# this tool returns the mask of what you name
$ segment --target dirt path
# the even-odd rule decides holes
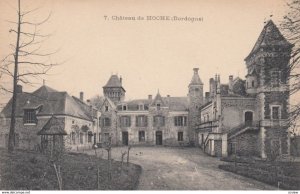
[[[141,165],[143,169],[140,179],[138,189],[143,190],[220,190],[256,190],[260,189],[273,190],[276,188],[254,180],[218,169],[218,165],[223,163],[216,158],[210,157],[202,153],[202,151],[196,148],[183,148],[185,149],[177,148],[155,147],[135,147],[131,149],[130,162]],[[125,150],[126,148],[118,147],[120,148],[113,148],[112,157],[117,160],[120,160],[121,154],[121,150]]]

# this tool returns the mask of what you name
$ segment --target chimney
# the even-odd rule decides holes
[[[17,85],[16,90],[17,93],[22,93],[22,85]]]
[[[148,95],[148,100],[152,100],[152,95]]]
[[[171,95],[167,95],[168,99],[170,96]]]
[[[122,76],[120,76],[120,82],[122,86]]]
[[[230,75],[229,78],[229,85],[228,83],[229,89],[230,94],[233,90],[233,75]]]
[[[84,101],[84,93],[82,92],[80,92],[80,100],[83,101]]]
[[[199,68],[193,68],[194,74],[198,74]]]

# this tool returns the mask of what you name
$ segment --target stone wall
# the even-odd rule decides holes
[[[220,119],[222,132],[228,132],[229,130],[242,124],[245,122],[245,112],[248,111],[253,112],[253,120],[256,121],[258,120],[258,113],[256,107],[256,103],[255,98],[236,98],[232,97],[234,98],[222,98],[221,103],[222,110],[222,114]]]
[[[257,131],[248,131],[246,132],[241,134],[236,137],[229,140],[228,139],[228,144],[229,154],[234,154],[235,150],[233,149],[237,149],[236,150],[237,155],[242,156],[259,156],[260,154],[259,143],[258,145],[259,132]],[[233,147],[237,146],[236,147],[236,148]]]

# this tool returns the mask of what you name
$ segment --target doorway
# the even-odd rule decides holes
[[[122,144],[127,146],[128,144],[128,132],[122,132]]]
[[[252,125],[253,119],[253,112],[248,111],[246,112],[245,113],[245,125],[250,126]]]
[[[162,145],[162,131],[156,131],[156,145]]]

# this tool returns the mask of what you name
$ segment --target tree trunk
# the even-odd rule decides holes
[[[14,148],[14,143],[15,125],[16,122],[15,119],[16,104],[17,98],[17,91],[18,73],[18,62],[19,48],[19,44],[21,28],[21,11],[20,0],[18,0],[18,24],[17,37],[16,48],[14,56],[15,62],[14,70],[13,87],[12,105],[11,120],[9,135],[8,146],[8,151],[9,153],[13,152]]]

